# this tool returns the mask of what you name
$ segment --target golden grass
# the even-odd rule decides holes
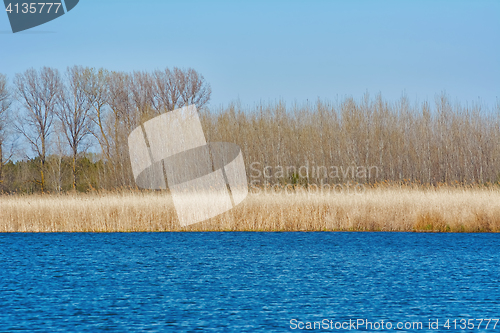
[[[404,231],[435,232],[500,232],[500,189],[496,187],[483,189],[477,188],[470,189],[448,187],[425,189],[385,187],[368,189],[362,194],[335,194],[325,195],[301,193],[293,194],[252,194],[233,210],[207,221],[186,227],[180,226],[169,194],[164,192],[128,192],[52,195],[0,195],[0,232],[122,232],[145,231]]]

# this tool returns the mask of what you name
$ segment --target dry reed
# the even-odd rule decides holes
[[[180,227],[170,195],[164,192],[137,192],[129,191],[102,193],[51,195],[0,195],[0,232],[120,232],[175,231],[398,231],[439,232],[500,232],[500,191],[499,187],[481,188],[447,187],[435,188],[382,186],[368,189],[362,194],[309,194],[305,191],[274,194],[250,194],[245,201],[232,210],[205,222],[185,227]]]

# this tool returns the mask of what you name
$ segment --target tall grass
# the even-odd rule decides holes
[[[435,188],[382,186],[368,189],[362,194],[313,194],[305,191],[273,194],[250,194],[248,198],[234,209],[207,221],[186,227],[180,227],[170,196],[163,192],[140,192],[128,191],[108,193],[49,195],[5,195],[0,197],[0,232],[106,232],[155,231],[359,231],[484,232],[500,232],[500,189],[496,187],[483,188],[443,187]]]

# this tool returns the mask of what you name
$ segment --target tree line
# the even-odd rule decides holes
[[[360,102],[348,97],[334,103],[319,100],[314,103],[288,106],[279,102],[272,105],[258,105],[249,110],[242,108],[237,104],[205,115],[204,125],[209,141],[227,141],[236,143],[242,148],[249,180],[261,183],[279,184],[284,182],[323,183],[336,184],[348,181],[373,184],[387,181],[434,185],[443,184],[475,184],[500,183],[500,102],[493,108],[488,108],[476,103],[466,105],[452,104],[445,93],[436,96],[433,105],[427,101],[412,104],[406,96],[391,104],[379,95],[372,98],[367,94]],[[298,171],[302,166],[303,174],[280,172],[285,166]]]
[[[428,184],[475,184],[496,183],[500,182],[500,103],[490,110],[479,104],[462,105],[451,103],[445,94],[438,95],[432,104],[427,101],[412,104],[406,96],[395,102],[388,102],[379,95],[372,98],[367,94],[360,102],[349,97],[333,103],[319,100],[314,103],[287,105],[283,102],[269,103],[246,108],[235,102],[226,107],[208,107],[211,91],[203,76],[194,70],[168,69],[160,71],[124,73],[76,66],[68,69],[63,75],[53,68],[31,69],[16,76],[10,86],[4,75],[0,77],[0,146],[13,138],[23,138],[34,154],[25,159],[11,159],[12,146],[5,147],[0,164],[1,190],[5,192],[55,192],[75,190],[134,188],[127,143],[129,133],[146,120],[185,105],[197,104],[207,141],[212,142],[220,141],[237,143],[242,149],[249,181],[259,184],[310,183],[339,183],[350,181],[372,184],[386,181]],[[312,168],[327,167],[328,173],[279,173],[280,168],[289,167],[296,171],[305,166]],[[365,173],[349,172],[360,168],[376,172]],[[337,173],[332,175],[331,168],[337,168]]]
[[[32,68],[16,75],[10,88],[6,76],[0,74],[0,157],[0,189],[4,191],[54,191],[84,189],[91,187],[110,188],[133,185],[128,160],[127,137],[129,132],[143,122],[159,114],[187,105],[195,104],[201,110],[210,101],[211,88],[202,75],[195,70],[174,68],[149,72],[136,71],[132,73],[118,72],[79,66],[69,67],[62,75],[57,69],[47,67],[37,70]],[[9,135],[20,139],[28,145],[32,156],[16,162],[3,149]],[[87,154],[92,145],[98,145],[99,154]],[[19,148],[19,144],[12,149]]]

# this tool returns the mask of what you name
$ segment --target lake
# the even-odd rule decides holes
[[[473,325],[475,332],[500,332],[500,323],[494,328],[495,320],[486,320],[500,318],[500,234],[368,233],[342,233],[326,232],[304,233],[212,233],[122,233],[0,234],[0,332],[19,330],[56,332],[141,331],[284,332],[316,327],[318,331],[341,331],[349,326],[350,331],[377,331],[392,330],[428,332],[460,330],[465,325]]]

